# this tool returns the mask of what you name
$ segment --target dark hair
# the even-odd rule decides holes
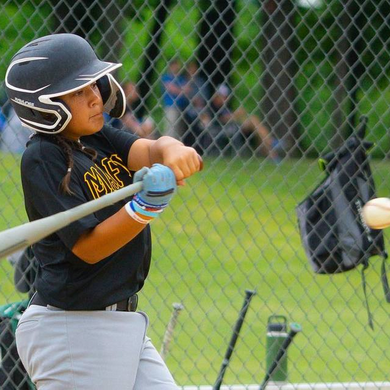
[[[59,134],[48,135],[44,134],[39,134],[47,139],[53,140],[62,150],[64,152],[67,164],[67,171],[61,182],[60,187],[61,191],[65,194],[72,195],[75,193],[69,187],[70,182],[72,170],[74,166],[73,151],[78,150],[89,156],[94,162],[97,156],[97,153],[94,149],[83,146],[80,141],[74,141],[67,138]]]

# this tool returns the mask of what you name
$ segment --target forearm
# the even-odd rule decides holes
[[[91,230],[83,234],[76,243],[72,249],[72,251],[77,257],[90,264],[96,263],[104,259],[125,245],[138,235],[145,227],[146,225],[139,223],[129,216],[124,207],[122,209],[101,223]]]
[[[190,147],[186,147],[183,143],[171,137],[164,136],[154,141],[150,140],[140,139],[135,142],[131,148],[128,158],[128,166],[130,170],[136,171],[145,166],[150,167],[154,164],[158,163],[169,167],[174,173],[178,184],[184,184],[184,180],[192,175],[201,169],[201,159],[194,148]]]
[[[151,168],[145,167],[135,173],[134,178],[134,183],[142,182],[142,190],[134,195],[131,201],[129,202],[116,213],[99,224],[91,230],[83,234],[72,248],[73,253],[84,261],[90,264],[96,263],[106,258],[127,244],[137,236],[145,227],[149,223],[155,218],[159,216],[167,206],[176,191],[176,178],[173,171],[169,168],[160,164],[156,164]]]
[[[163,136],[156,140],[138,139],[131,148],[128,158],[128,168],[131,170],[136,171],[145,166],[150,167],[155,163],[159,163],[165,165],[172,164],[172,160],[176,153],[183,149],[185,150],[190,149],[186,147],[179,141],[171,137]]]
[[[167,136],[162,136],[150,145],[150,153],[149,153],[151,165],[155,163],[160,163],[165,165],[163,161],[168,158],[172,151],[178,147],[184,147],[183,143],[174,138]]]

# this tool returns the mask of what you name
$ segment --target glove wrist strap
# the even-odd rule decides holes
[[[131,202],[131,206],[133,210],[137,213],[142,215],[142,216],[154,218],[158,216],[163,210],[162,208],[153,208],[147,207],[139,203],[139,198],[135,197]]]
[[[149,203],[140,197],[139,193],[138,193],[134,195],[133,200],[135,202],[141,207],[144,209],[149,209],[147,210],[158,212],[162,209],[166,208],[168,205],[168,203],[154,204]]]

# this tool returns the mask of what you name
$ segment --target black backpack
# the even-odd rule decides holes
[[[382,230],[372,230],[363,222],[361,210],[364,204],[369,200],[376,197],[374,182],[366,153],[374,144],[363,140],[365,134],[367,119],[363,118],[360,129],[353,135],[338,149],[334,152],[330,153],[320,160],[320,166],[326,172],[327,176],[311,194],[296,207],[301,238],[306,254],[315,273],[322,274],[330,274],[339,273],[351,270],[362,264],[363,289],[368,313],[370,327],[374,328],[368,305],[364,272],[369,264],[369,257],[376,255],[383,256],[382,271],[382,279],[386,300],[390,303],[390,293],[386,275],[385,262],[387,257]]]
[[[32,390],[36,388],[31,381],[20,360],[17,350],[15,338],[15,333],[18,322],[21,316],[28,305],[29,299],[0,306],[0,390]],[[14,267],[14,281],[16,290],[22,293],[27,293],[30,299],[35,291],[34,284],[37,272],[37,261],[30,246],[24,250],[13,254],[8,259]]]
[[[28,376],[21,362],[17,351],[15,339],[15,332],[18,321],[22,313],[27,307],[29,300],[23,300],[25,301],[16,302],[8,305],[0,306],[0,351],[1,355],[0,374],[0,389],[5,390],[30,390],[35,389]]]

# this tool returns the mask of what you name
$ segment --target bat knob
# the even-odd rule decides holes
[[[179,311],[184,309],[184,305],[180,303],[173,303],[173,305],[172,305],[175,310]]]
[[[252,296],[256,294],[256,292],[257,291],[253,290],[246,289],[245,292],[248,296]]]
[[[298,333],[302,331],[302,328],[300,324],[296,323],[291,323],[290,326],[290,330],[294,333]]]
[[[199,171],[202,171],[204,166],[203,160],[201,156],[199,155],[198,154],[199,163],[200,161],[200,166]]]

